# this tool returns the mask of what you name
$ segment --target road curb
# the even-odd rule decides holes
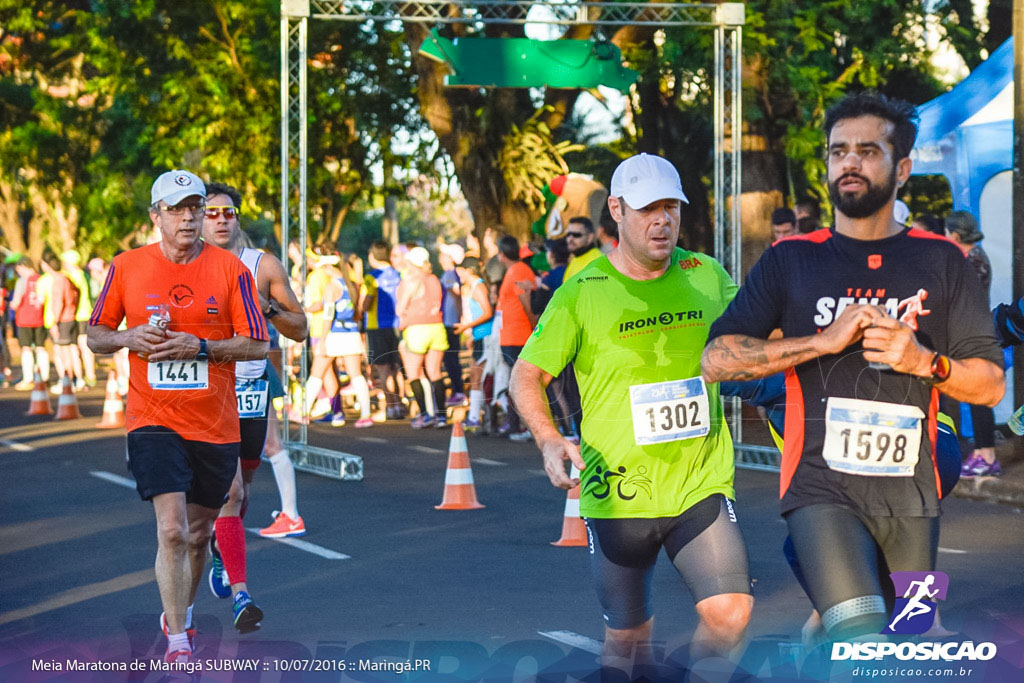
[[[997,477],[975,477],[971,478],[961,478],[952,492],[954,496],[961,498],[986,501],[1024,507],[1024,483],[1018,482]]]

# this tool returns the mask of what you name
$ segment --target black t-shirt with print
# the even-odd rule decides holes
[[[957,359],[984,358],[1002,366],[1002,356],[980,281],[958,247],[944,238],[910,228],[886,239],[865,241],[843,236],[832,229],[786,238],[772,245],[754,266],[733,302],[711,328],[708,340],[731,333],[765,339],[777,327],[788,337],[808,336],[822,331],[850,304],[867,303],[885,306],[889,314],[917,327],[916,337],[923,346]],[[871,368],[864,358],[860,342],[840,352],[798,365],[786,372],[787,408],[780,485],[782,512],[817,503],[838,503],[872,516],[938,516],[940,492],[933,458],[939,393],[919,377]],[[830,468],[823,455],[826,436],[826,410],[830,397],[915,406],[924,414],[918,459],[912,476],[880,476],[851,473]],[[841,456],[855,463],[863,456],[868,467],[886,455],[903,458],[892,435],[863,434],[854,429],[852,444],[847,440]]]

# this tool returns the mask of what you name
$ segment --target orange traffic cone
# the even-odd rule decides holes
[[[571,547],[588,546],[588,541],[586,527],[580,516],[580,484],[568,491],[564,511],[561,538],[557,541],[550,544],[562,547]],[[576,467],[572,465],[570,478],[578,478],[581,474]]]
[[[30,406],[26,415],[51,415],[53,412],[49,401],[47,384],[42,379],[40,374],[37,369],[33,376],[34,387],[31,393],[30,400]]]
[[[106,393],[101,420],[96,426],[97,428],[108,429],[119,428],[125,425],[124,409],[118,389],[117,375],[116,371],[111,371],[108,377],[106,387]]]
[[[434,508],[440,510],[467,510],[485,508],[477,500],[472,472],[470,465],[466,440],[461,422],[454,422],[449,451],[449,458],[446,472],[444,493],[442,503]]]
[[[55,420],[66,420],[79,419],[81,415],[77,404],[77,400],[74,392],[73,383],[69,374],[66,371],[62,381],[62,392],[58,400],[57,412],[55,416]]]

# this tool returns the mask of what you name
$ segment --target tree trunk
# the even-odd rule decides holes
[[[20,194],[15,186],[7,180],[0,178],[0,229],[5,240],[12,252],[27,253],[24,229],[21,218]]]
[[[526,88],[448,88],[444,87],[445,66],[418,55],[417,51],[429,32],[429,27],[417,24],[406,26],[405,38],[414,56],[413,60],[418,76],[417,92],[421,113],[438,137],[441,145],[451,160],[474,221],[474,233],[481,239],[486,228],[496,228],[521,240],[529,239],[530,227],[541,213],[510,197],[498,160],[505,136],[513,125],[520,125],[537,111]],[[544,103],[552,108],[543,118],[552,131],[559,126],[572,109],[579,94],[578,90],[547,90]],[[522,28],[489,26],[488,37],[522,37]],[[576,39],[588,38],[593,29],[588,26],[573,26],[566,36]],[[453,30],[458,33],[465,29],[457,25]]]

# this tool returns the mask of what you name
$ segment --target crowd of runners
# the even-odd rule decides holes
[[[580,513],[586,522],[594,583],[604,618],[604,665],[633,674],[646,663],[653,627],[652,569],[662,547],[689,589],[699,618],[692,656],[736,654],[755,606],[733,482],[735,454],[719,396],[776,388],[772,400],[787,407],[777,427],[782,453],[779,496],[793,571],[815,608],[805,635],[814,643],[878,635],[894,616],[890,572],[935,570],[941,498],[948,489],[939,460],[939,396],[979,406],[995,406],[1005,390],[1001,346],[1024,326],[1020,305],[1000,308],[998,336],[980,279],[956,242],[907,225],[893,214],[897,193],[909,176],[916,128],[911,104],[864,93],[842,99],[826,116],[828,186],[835,216],[832,228],[786,231],[758,260],[740,288],[713,257],[685,249],[679,214],[686,199],[674,166],[659,156],[636,154],[616,167],[603,220],[572,217],[562,239],[546,241],[542,256],[508,235],[488,243],[442,244],[435,250],[440,278],[425,245],[375,242],[366,255],[294,251],[309,267],[305,281],[270,254],[251,248],[239,224],[239,191],[180,170],[164,173],[153,184],[149,217],[160,240],[81,269],[76,251],[45,259],[41,274],[27,258],[12,259],[18,277],[12,289],[24,389],[53,366],[86,388],[96,382],[94,354],[116,354],[124,371],[129,462],[141,498],[152,501],[157,521],[157,573],[168,662],[188,662],[196,645],[191,606],[204,579],[217,597],[232,598],[235,625],[242,633],[257,629],[263,617],[246,584],[244,517],[251,478],[263,455],[270,460],[281,491],[282,511],[263,533],[282,537],[306,532],[295,502],[294,473],[274,420],[317,420],[361,429],[408,418],[413,429],[446,427],[446,406],[466,407],[465,427],[520,441],[536,441],[552,486],[580,489]],[[297,358],[273,353],[281,334],[312,355],[306,385],[295,387]],[[280,399],[292,390],[292,412],[277,415]]]

